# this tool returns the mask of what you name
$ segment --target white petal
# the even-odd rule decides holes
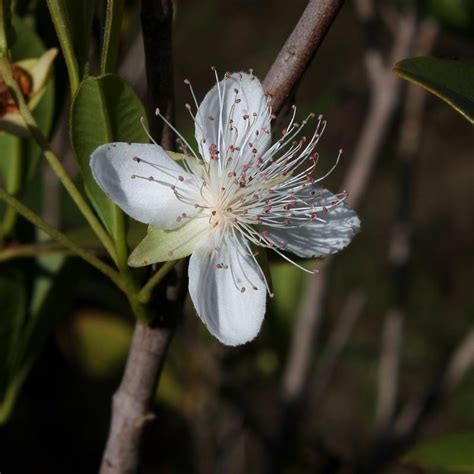
[[[170,186],[175,185],[177,189],[188,189],[192,184],[193,177],[184,171],[182,167],[172,160],[160,146],[152,144],[109,143],[98,147],[91,156],[90,164],[94,178],[102,189],[123,211],[136,220],[160,228],[172,228],[177,226],[183,213],[189,216],[195,214],[196,210],[193,206],[185,204],[178,199]]]
[[[252,159],[252,150],[256,150],[258,155],[262,154],[268,148],[271,138],[270,130],[271,112],[261,83],[255,76],[242,72],[232,74],[218,83],[209,91],[200,105],[196,117],[195,136],[204,159],[210,160],[210,146],[216,146],[219,151],[219,157],[225,157],[230,146],[241,149],[233,155],[240,160],[244,163]]]
[[[189,289],[192,300],[198,314],[211,333],[224,344],[234,346],[243,344],[255,338],[259,331],[264,317],[266,302],[266,288],[260,267],[254,262],[253,258],[239,241],[225,238],[217,250],[213,242],[208,241],[206,245],[195,250],[191,257],[189,265]]]
[[[320,196],[315,203],[318,206],[327,206],[328,210],[318,213],[318,217],[326,221],[310,220],[297,227],[272,227],[262,226],[268,233],[268,239],[277,246],[289,251],[301,257],[311,258],[325,256],[336,253],[348,245],[360,229],[360,221],[357,215],[348,205],[343,202],[334,207],[330,206],[339,199],[326,189],[317,188],[317,192]],[[305,189],[304,193],[309,192]]]

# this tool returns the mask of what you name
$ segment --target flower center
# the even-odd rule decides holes
[[[226,206],[223,189],[218,190],[208,190],[208,192],[203,195],[205,203],[205,207],[208,209],[209,217],[209,223],[213,229],[221,228],[225,228],[229,223],[232,219],[232,214]]]

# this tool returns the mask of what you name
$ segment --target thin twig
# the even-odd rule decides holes
[[[378,80],[377,86],[371,88],[371,102],[367,118],[364,124],[349,168],[346,175],[343,188],[349,192],[348,200],[352,207],[357,207],[366,188],[376,157],[386,135],[390,118],[397,102],[399,85],[399,81],[391,72],[391,66],[387,66]],[[322,316],[322,303],[328,271],[332,259],[327,259],[326,264],[315,278],[309,279],[305,292],[306,296],[302,306],[293,332],[286,364],[282,381],[281,392],[288,403],[296,402],[302,392],[304,383],[307,378],[311,357],[314,351],[315,332],[308,329],[319,327]],[[400,20],[397,35],[394,39],[394,44],[390,57],[396,57],[401,58],[407,55],[415,29],[415,13],[409,10]]]
[[[429,388],[423,397],[416,401],[409,402],[405,408],[401,411],[395,422],[393,432],[393,436],[400,438],[411,438],[420,427],[421,424],[430,412],[431,414],[434,408],[449,397],[459,385],[474,364],[474,330],[470,329],[455,349],[442,370],[440,375]]]
[[[304,291],[305,297],[299,312],[299,316],[294,327],[292,337],[290,349],[287,359],[281,385],[281,396],[283,401],[287,404],[291,404],[297,400],[301,394],[307,373],[312,352],[310,347],[311,341],[315,339],[320,326],[321,317],[309,317],[309,315],[322,315],[323,297],[326,289],[327,279],[323,277],[326,268],[330,261],[328,258],[319,269],[319,273],[312,278],[307,279]]]
[[[435,410],[445,403],[474,365],[474,330],[470,329],[454,350],[424,394],[419,398],[409,402],[400,412],[389,430],[377,439],[367,458],[360,463],[360,472],[378,472],[395,459],[414,441],[423,424]]]
[[[404,319],[404,308],[406,304],[408,280],[407,276],[410,253],[412,228],[411,222],[412,218],[414,175],[414,163],[419,147],[422,133],[423,115],[427,95],[424,90],[414,85],[408,85],[404,106],[404,114],[400,129],[398,156],[400,160],[399,206],[397,220],[395,224],[390,247],[390,259],[393,284],[393,303],[385,317],[381,343],[381,355],[378,374],[378,384],[375,423],[376,431],[381,434],[388,426],[395,412],[398,392],[399,371]],[[430,54],[438,29],[435,23],[429,19],[421,23],[415,49],[415,56],[424,56]]]
[[[307,397],[311,397],[312,404],[317,405],[322,396],[326,390],[337,367],[339,361],[353,331],[355,325],[362,313],[366,300],[366,296],[359,290],[353,290],[349,295],[345,303],[342,308],[341,313],[336,322],[318,367],[311,377],[310,386]]]
[[[308,375],[315,346],[314,341],[323,316],[323,301],[327,284],[328,271],[333,258],[328,258],[316,277],[309,278],[305,291],[305,296],[299,312],[292,336],[280,388],[282,400],[280,431],[276,441],[279,454],[279,461],[271,463],[271,470],[279,467],[284,459],[288,458],[300,438],[301,423],[305,398],[311,398],[308,394],[304,397],[308,383]],[[399,82],[391,72],[391,64],[386,64],[377,79],[371,81],[371,97],[369,111],[361,132],[352,161],[344,181],[344,189],[349,190],[349,202],[354,208],[358,204],[367,185],[376,157],[385,137],[390,119],[397,103]],[[392,49],[389,55],[390,60],[395,57],[401,58],[407,55],[415,32],[415,13],[411,10],[401,15]],[[372,62],[366,61],[368,71]]]
[[[277,114],[290,94],[299,82],[323,40],[345,0],[310,0],[299,21],[284,45],[270,69],[263,83],[265,91],[272,97],[272,111]]]
[[[142,288],[139,292],[138,296],[139,302],[146,303],[150,300],[152,291],[163,279],[173,268],[177,262],[176,260],[172,260],[164,263],[150,278],[147,282]]]
[[[43,231],[60,244],[71,251],[76,255],[82,258],[94,267],[110,278],[120,289],[124,290],[124,284],[119,274],[114,269],[91,253],[75,243],[68,237],[50,225],[30,209],[24,205],[14,197],[5,192],[3,188],[0,188],[0,199],[12,207],[21,215],[35,226]]]
[[[41,255],[58,255],[67,256],[74,255],[74,253],[66,248],[62,245],[56,242],[48,243],[44,243],[17,245],[11,245],[0,250],[0,262],[11,260],[11,259],[35,257]]]

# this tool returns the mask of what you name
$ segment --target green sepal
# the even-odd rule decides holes
[[[147,235],[133,251],[129,257],[128,264],[133,267],[140,267],[160,262],[175,260],[189,256],[200,242],[205,238],[210,226],[205,218],[193,218],[176,229],[168,230],[161,230],[149,225]]]
[[[179,153],[171,151],[165,150],[166,153],[175,161],[184,161],[188,159],[188,157],[184,154]]]

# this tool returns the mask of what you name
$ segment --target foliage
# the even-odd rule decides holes
[[[393,71],[405,79],[422,87],[443,100],[460,113],[469,121],[474,124],[474,61],[465,61],[431,58],[428,57],[424,58],[419,58],[407,59],[400,62],[395,66]]]
[[[430,473],[435,472],[464,473],[472,473],[474,469],[474,433],[469,433],[455,434],[442,436],[416,446],[403,456],[402,462],[415,465],[422,470]]]

